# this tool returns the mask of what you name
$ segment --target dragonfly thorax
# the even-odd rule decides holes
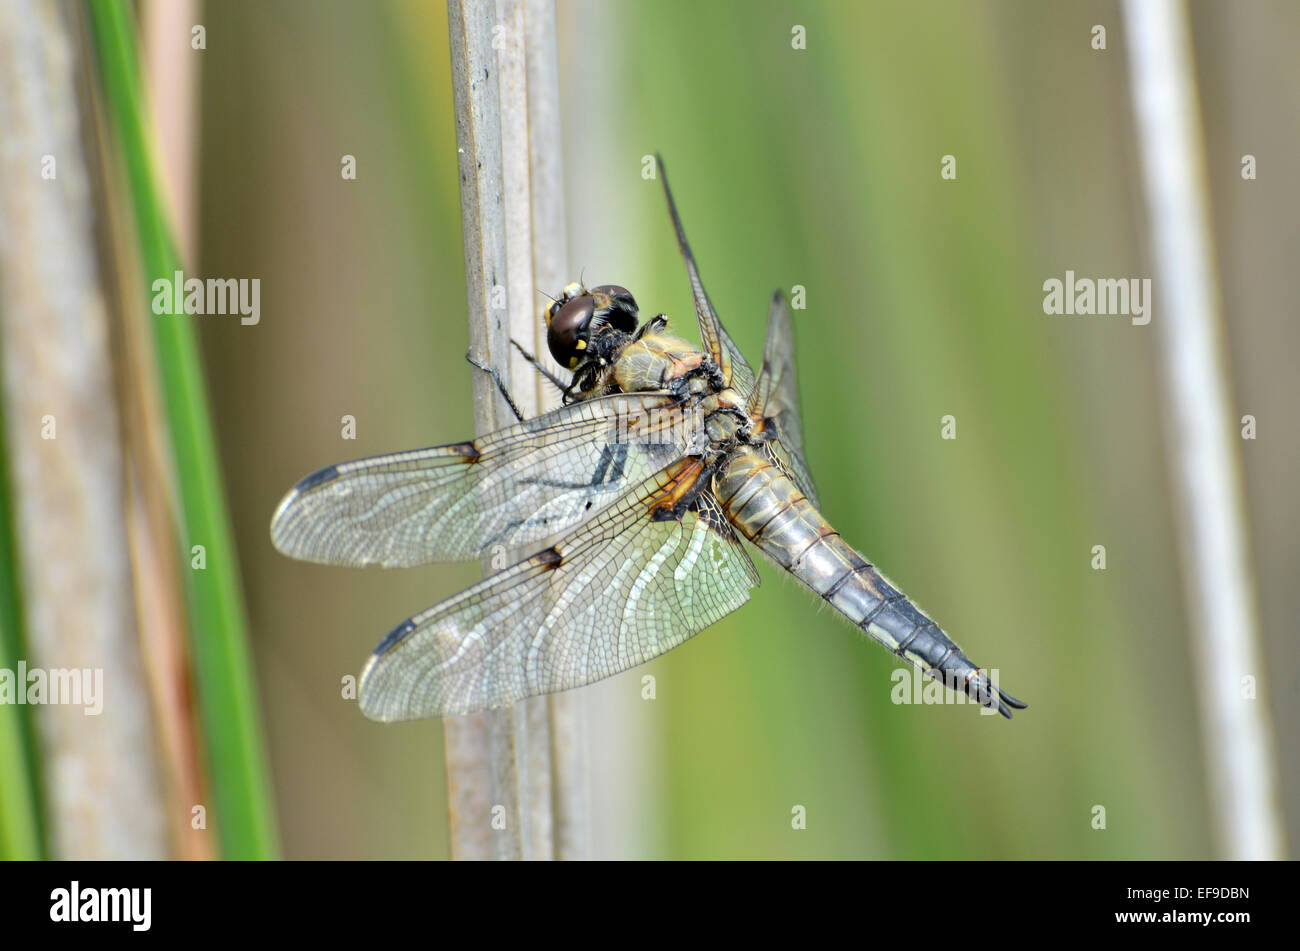
[[[624,346],[613,362],[612,382],[624,392],[633,392],[671,389],[679,379],[683,396],[703,396],[718,389],[721,381],[712,377],[706,370],[707,357],[698,348],[664,331],[666,327],[666,320],[657,317],[637,338]]]

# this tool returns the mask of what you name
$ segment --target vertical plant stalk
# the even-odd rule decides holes
[[[498,91],[504,234],[506,260],[505,285],[506,323],[504,336],[497,321],[488,333],[498,335],[489,346],[493,365],[504,371],[520,411],[531,418],[540,411],[536,374],[512,351],[510,336],[529,344],[535,341],[538,311],[532,257],[534,238],[532,217],[534,206],[531,182],[531,140],[528,111],[531,89],[528,79],[523,0],[497,0],[494,30]],[[553,797],[549,700],[543,697],[526,699],[510,709],[514,736],[522,858],[553,859]],[[533,553],[519,550],[506,552],[505,563],[512,563]],[[512,412],[501,413],[498,399],[497,425],[514,423]]]
[[[491,47],[494,9],[491,4],[469,0],[449,0],[448,9],[466,264],[470,351],[482,362],[501,368],[509,366],[508,333],[502,315],[491,310],[492,291],[507,273],[498,82],[495,53]],[[444,720],[452,857],[457,859],[520,858],[522,851],[512,711],[502,710]],[[473,382],[476,432],[483,435],[503,424],[500,403],[490,380],[476,373]],[[494,819],[504,819],[506,827],[493,829]]]
[[[511,337],[541,354],[538,286],[563,286],[565,237],[559,157],[554,140],[533,139],[530,131],[558,128],[558,82],[555,78],[554,12],[550,0],[501,0],[497,3],[448,0],[467,273],[471,354],[502,372],[522,413],[532,416],[544,407],[535,371],[512,353]],[[531,698],[507,710],[443,721],[446,743],[453,857],[543,859],[583,855],[575,822],[585,822],[585,810],[575,793],[583,784],[575,773],[578,714],[560,701],[562,732],[556,732],[551,698]],[[512,423],[514,418],[485,373],[474,378],[476,429],[482,434]],[[505,806],[506,829],[492,829],[491,809]],[[489,553],[510,562],[531,552]],[[555,764],[561,769],[559,796],[552,777]]]
[[[1186,7],[1180,0],[1128,0],[1123,6],[1135,113],[1151,233],[1162,306],[1155,320],[1167,391],[1167,407],[1184,555],[1182,559],[1213,813],[1221,856],[1232,859],[1282,858],[1284,837],[1279,808],[1272,726],[1268,711],[1238,459],[1221,336],[1220,299],[1203,161],[1203,144]],[[1244,696],[1243,682],[1254,677],[1257,698]]]
[[[590,821],[587,720],[589,692],[575,689],[549,697],[553,785],[554,857],[565,861],[590,858]],[[555,293],[573,277],[568,264],[562,150],[555,139],[540,141],[528,136],[531,191],[532,288],[522,289],[528,293],[525,318],[532,327],[529,350],[540,359],[546,358],[545,327],[537,318],[537,289]],[[556,12],[554,0],[524,0],[522,34],[526,65],[528,127],[532,130],[561,130],[561,121]],[[559,393],[530,367],[523,367],[537,394],[537,410],[546,411],[559,405]]]
[[[157,726],[175,857],[186,860],[209,860],[219,855],[219,816],[210,811],[205,827],[194,828],[193,806],[212,801],[204,776],[204,754],[190,654],[190,637],[184,573],[190,569],[176,558],[177,519],[163,397],[153,347],[152,315],[139,308],[140,245],[129,203],[130,190],[115,149],[102,101],[93,84],[87,83],[88,115],[95,120],[95,183],[105,286],[109,288],[122,403],[124,446],[129,458],[126,506],[127,531],[133,566],[137,620]],[[194,261],[193,165],[198,54],[189,45],[190,26],[196,19],[191,0],[153,0],[144,8],[150,15],[143,35],[149,90],[165,94],[153,100],[154,125],[159,131],[161,164],[185,262]]]
[[[193,324],[175,303],[150,318],[170,442],[173,486],[179,527],[176,555],[182,562],[190,617],[191,645],[222,856],[237,859],[271,858],[276,854],[276,833],[238,573],[203,376]],[[180,269],[154,170],[147,111],[140,83],[131,7],[112,0],[92,0],[88,4],[92,40],[110,128],[114,129],[126,171],[143,269],[136,300],[142,309],[150,299],[152,282]],[[205,560],[201,569],[193,560],[196,546],[202,546]]]
[[[7,436],[11,455],[17,557],[27,629],[28,665],[47,670],[89,671],[102,713],[88,717],[82,705],[47,704],[36,712],[43,757],[52,853],[58,858],[164,858],[169,854],[157,749],[130,593],[132,581],[123,513],[124,463],[109,341],[108,313],[96,263],[92,207],[76,89],[72,16],[77,12],[52,0],[13,0],[0,8],[0,127],[5,130],[0,152],[0,327]]]

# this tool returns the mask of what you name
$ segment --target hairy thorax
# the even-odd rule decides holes
[[[706,357],[697,347],[666,333],[649,333],[626,346],[618,356],[612,368],[612,382],[623,392],[647,391],[668,389],[674,379],[683,378],[703,365]],[[701,375],[692,395],[702,395],[708,391],[708,381]]]

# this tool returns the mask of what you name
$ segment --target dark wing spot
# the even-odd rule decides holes
[[[459,456],[467,463],[475,463],[479,461],[480,457],[480,453],[477,447],[473,441],[468,441],[451,445],[445,448],[450,452]]]
[[[374,656],[382,656],[390,651],[416,629],[412,620],[408,618],[387,634],[374,651]]]
[[[331,465],[301,479],[294,487],[295,492],[303,494],[319,486],[332,481],[338,476],[338,465]]]
[[[556,547],[553,546],[532,556],[529,560],[530,564],[552,570],[558,568],[563,561],[563,557]]]

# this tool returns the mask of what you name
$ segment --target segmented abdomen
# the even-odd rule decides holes
[[[925,670],[935,672],[949,686],[967,693],[971,698],[1011,716],[982,672],[963,654],[958,646],[927,616],[854,549],[844,541],[773,459],[753,448],[737,450],[717,476],[716,492],[729,517],[746,537],[884,647]],[[996,691],[1015,707],[1022,704]]]

